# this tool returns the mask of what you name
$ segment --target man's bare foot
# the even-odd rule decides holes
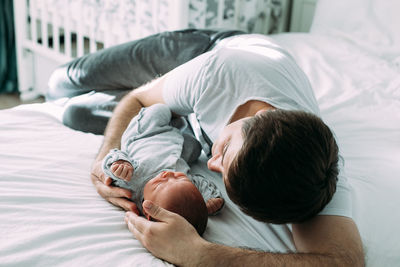
[[[131,178],[133,173],[133,167],[129,162],[122,160],[118,160],[111,165],[111,172],[117,177],[126,181],[130,181]]]
[[[206,205],[208,213],[208,215],[211,215],[215,213],[219,210],[220,210],[224,203],[224,199],[222,198],[212,198],[207,201]]]

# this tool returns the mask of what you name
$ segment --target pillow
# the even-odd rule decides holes
[[[310,32],[315,33],[331,34],[347,38],[363,48],[381,57],[389,59],[393,59],[399,56],[400,52],[400,14],[400,0],[319,0],[317,4],[313,22]]]

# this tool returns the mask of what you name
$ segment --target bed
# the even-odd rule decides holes
[[[397,210],[400,204],[400,34],[396,25],[400,25],[400,19],[396,14],[400,7],[398,1],[358,0],[319,0],[317,7],[311,33],[296,34],[292,33],[271,36],[289,51],[308,76],[314,89],[323,119],[333,130],[339,143],[341,155],[345,161],[344,171],[352,188],[353,206],[353,217],[359,229],[364,246],[366,266],[400,266],[400,214]],[[73,130],[61,124],[66,98],[40,104],[23,105],[10,109],[0,111],[0,265],[9,266],[164,266],[169,264],[152,256],[129,232],[123,220],[125,213],[104,200],[98,195],[89,178],[90,166],[101,144],[103,136]],[[289,225],[268,225],[260,223],[246,216],[227,198],[220,177],[205,168],[206,157],[202,156],[193,166],[194,170],[212,179],[222,191],[227,202],[222,214],[210,218],[204,238],[217,243],[280,252],[295,251]]]

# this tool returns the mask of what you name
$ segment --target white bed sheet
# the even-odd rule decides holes
[[[0,255],[0,266],[163,266],[168,264],[152,256],[131,234],[124,223],[124,212],[113,206],[98,195],[89,178],[90,167],[104,137],[72,130],[59,123],[61,112],[54,104],[46,103],[20,106],[13,109],[0,111]],[[258,222],[244,215],[228,199],[222,214],[210,218],[204,237],[209,240],[234,246],[241,246],[279,251],[294,250],[289,229],[285,226],[269,226]],[[207,175],[222,189],[226,199],[226,194],[219,176],[207,170],[204,158],[192,168],[197,171]]]

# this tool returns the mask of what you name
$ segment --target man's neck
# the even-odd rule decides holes
[[[247,117],[255,116],[257,112],[265,110],[276,109],[273,106],[265,102],[257,100],[250,100],[237,108],[233,114],[229,121],[229,123],[231,123],[240,119]]]

